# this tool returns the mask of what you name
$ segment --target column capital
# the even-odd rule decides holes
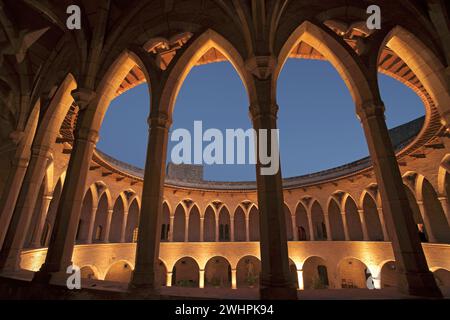
[[[86,141],[95,144],[98,142],[99,138],[99,134],[97,130],[90,129],[88,128],[82,127],[78,129],[75,134],[77,140]]]
[[[96,92],[90,89],[86,88],[77,88],[71,92],[72,97],[73,97],[76,104],[79,108],[81,110],[85,110],[91,101],[95,98],[96,94]]]
[[[252,119],[255,120],[262,117],[271,117],[275,119],[277,118],[277,114],[279,109],[279,105],[271,103],[273,104],[270,104],[266,107],[262,107],[261,105],[257,104],[253,104],[249,106],[249,111]]]
[[[52,148],[51,148],[47,146],[43,146],[39,145],[40,146],[33,145],[31,148],[31,152],[33,156],[44,157],[42,158],[47,158],[47,160],[51,160],[52,158]]]
[[[269,78],[272,74],[274,70],[277,63],[277,59],[272,55],[260,55],[258,56],[253,56],[246,60],[245,63],[246,68],[259,80],[265,80]]]
[[[370,118],[376,116],[383,116],[384,118],[385,107],[383,101],[378,101],[371,100],[367,101],[364,101],[356,106],[356,112],[358,116],[361,121],[365,118]]]
[[[150,128],[155,127],[163,129],[168,130],[172,123],[172,120],[168,113],[164,111],[160,110],[154,110],[150,112],[150,115],[148,119],[148,124]]]

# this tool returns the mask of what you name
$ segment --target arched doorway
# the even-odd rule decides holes
[[[227,259],[223,257],[217,256],[210,259],[207,263],[205,267],[205,287],[227,288],[231,287],[231,266]]]
[[[353,258],[347,258],[340,261],[338,265],[338,286],[341,288],[368,288],[367,284],[367,280],[371,275],[370,271],[364,263],[357,259]]]
[[[180,203],[175,210],[174,218],[173,239],[174,242],[184,242],[185,240],[185,223],[186,225],[185,212],[184,208]]]
[[[249,212],[249,240],[252,241],[259,241],[260,239],[259,217],[259,213],[257,208],[255,207],[257,206],[252,206]]]
[[[189,257],[185,257],[178,260],[175,265],[172,272],[172,286],[187,287],[199,287],[199,267],[197,263],[193,258]]]
[[[346,213],[347,224],[350,240],[357,241],[363,241],[363,235],[361,222],[357,206],[355,202],[352,197],[348,196],[345,203],[345,215]]]
[[[302,269],[303,271],[303,285],[305,290],[314,289],[325,289],[330,287],[330,279],[326,262],[323,258],[315,256],[311,256],[304,261]]]
[[[363,200],[363,209],[365,217],[368,234],[370,240],[375,241],[382,241],[384,240],[382,228],[376,204],[373,198],[367,193],[366,193]]]
[[[137,199],[134,199],[131,204],[129,208],[127,223],[125,241],[128,242],[135,242],[132,240],[134,240],[133,236],[138,227],[139,219],[139,210],[140,212],[139,205]]]
[[[107,272],[105,276],[105,280],[108,281],[120,282],[127,283],[130,281],[132,274],[133,270],[131,266],[128,262],[122,260],[122,261],[115,262],[115,263],[111,265]]]
[[[327,238],[326,225],[325,227],[324,217],[322,209],[320,205],[317,201],[314,201],[314,202],[311,207],[312,224],[313,228],[314,238],[316,241],[319,240],[326,240]]]
[[[170,230],[172,226],[170,226],[170,212],[169,207],[166,202],[163,202],[163,215],[161,227],[161,241],[169,241],[169,236]]]
[[[341,241],[345,240],[345,234],[343,225],[342,216],[338,204],[334,198],[333,198],[329,201],[328,212],[329,218],[331,231],[332,235],[332,240],[337,241]]]
[[[189,215],[189,226],[188,231],[189,229],[188,241],[191,242],[199,242],[200,240],[200,213],[198,208],[195,204],[190,210]]]
[[[219,241],[230,241],[230,215],[228,209],[224,206],[221,207],[219,214]]]
[[[286,236],[288,241],[292,241],[293,239],[293,233],[292,222],[291,213],[289,209],[285,203],[284,205],[284,211],[286,230]]]
[[[245,256],[239,260],[236,270],[237,284],[237,288],[259,288],[259,280],[261,269],[261,263],[259,259],[253,256]]]
[[[109,207],[108,198],[104,191],[100,198],[95,217],[93,237],[92,242],[102,242],[106,240],[108,236],[106,233],[107,232],[108,214]]]
[[[98,279],[98,278],[94,270],[91,266],[85,266],[81,268],[80,269],[81,278],[83,279]]]
[[[121,196],[119,196],[116,201],[113,208],[113,212],[111,221],[111,225],[109,237],[109,241],[112,242],[120,242],[121,240],[122,225],[124,222],[124,217],[125,205]]]
[[[296,229],[299,241],[306,241],[310,240],[310,233],[307,214],[306,208],[304,206],[300,201],[297,206],[296,213]]]
[[[208,242],[212,242],[215,241],[215,235],[216,229],[215,225],[216,225],[215,213],[212,207],[208,206],[205,212],[204,223],[204,241]]]
[[[396,270],[396,266],[394,261],[387,261],[382,267],[380,273],[380,288],[398,287],[398,283],[397,281],[398,279]]]
[[[234,214],[234,241],[245,241],[246,239],[246,230],[245,219],[245,215],[244,211],[241,206],[238,206]]]

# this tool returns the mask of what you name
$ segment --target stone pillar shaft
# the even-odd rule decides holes
[[[260,290],[261,298],[266,299],[296,299],[296,291],[293,287],[290,277],[288,252],[286,224],[282,186],[282,178],[280,167],[275,173],[263,174],[262,172],[263,166],[259,155],[262,149],[260,135],[263,131],[258,130],[266,130],[267,136],[266,147],[266,152],[272,153],[279,150],[278,144],[272,144],[272,135],[276,133],[271,130],[277,130],[277,124],[276,123],[278,106],[272,103],[267,95],[271,92],[271,80],[267,80],[258,82],[259,89],[258,93],[259,105],[251,105],[250,110],[253,124],[253,128],[257,131],[257,141],[256,152],[257,156],[256,171],[257,195],[258,201],[260,232],[261,274],[260,283]]]
[[[364,210],[358,209],[358,213],[361,223],[363,235],[363,239],[364,241],[368,241],[370,240],[365,217]]]
[[[349,241],[351,240],[348,227],[347,216],[345,211],[342,211],[341,213],[341,217],[343,225],[344,233],[345,237],[345,241]]]
[[[16,160],[13,164],[8,176],[5,186],[9,186],[6,188],[4,188],[0,202],[0,248],[2,247],[3,243],[5,237],[13,214],[15,205],[20,191],[23,180],[27,170],[29,159],[27,158],[21,158]]]
[[[413,218],[413,213],[409,204],[396,158],[384,117],[384,105],[370,102],[364,105],[358,106],[357,110],[363,126],[381,197],[384,217],[389,230],[399,278],[399,290],[411,295],[440,297],[442,296],[433,276],[429,270]]]
[[[52,199],[52,196],[48,195],[44,195],[42,200],[42,204],[40,209],[39,218],[38,222],[35,228],[33,233],[32,242],[31,246],[34,248],[38,248],[42,246],[41,244],[42,234],[44,228],[48,210]]]
[[[174,215],[172,215],[170,216],[170,220],[169,237],[169,241],[172,242],[173,242],[173,238],[174,222]]]
[[[250,241],[250,232],[249,219],[248,214],[245,219],[245,228],[246,232],[245,237],[246,235],[246,240],[247,242]]]
[[[447,220],[447,221],[450,226],[450,210],[448,201],[447,197],[439,197],[438,200],[439,200],[441,204]]]
[[[204,242],[204,219],[205,221],[204,217],[201,217],[200,220],[200,242]]]
[[[165,173],[165,167],[168,139],[168,132],[171,122],[167,114],[158,110],[151,112],[149,120],[150,128],[144,177],[144,182],[142,194],[142,207],[139,222],[139,231],[136,249],[136,266],[131,281],[130,286],[134,288],[148,288],[155,289],[157,286],[155,277],[156,275],[156,269],[159,259],[159,253],[161,234],[163,192]],[[171,216],[171,229],[173,231],[173,221]]]
[[[126,228],[128,217],[128,211],[124,211],[121,227],[120,240],[121,243],[124,243],[125,241]]]
[[[232,289],[237,289],[237,270],[235,269],[231,269],[231,283]]]
[[[312,218],[312,214],[310,209],[308,209],[307,213],[308,223],[310,239],[310,241],[314,241],[315,239],[315,235],[313,223]]]
[[[328,213],[324,213],[324,218],[325,224],[327,235],[327,239],[328,241],[332,241],[332,232],[329,218],[329,214]]]
[[[103,241],[104,243],[108,243],[110,238],[111,223],[112,221],[113,209],[108,209],[107,212],[105,228],[104,233],[104,237]]]
[[[75,135],[75,139],[59,204],[45,262],[38,273],[36,274],[34,279],[38,281],[49,281],[52,273],[65,273],[68,266],[72,264],[72,257],[77,229],[80,217],[84,195],[86,182],[89,170],[90,163],[96,143],[98,140],[98,132],[94,130],[88,129],[80,126],[83,121],[84,111],[81,110]]]
[[[380,207],[377,208],[377,209],[383,234],[383,237],[384,241],[389,241],[389,236],[388,234],[386,225],[382,208]]]
[[[51,150],[43,147],[33,147],[31,158],[17,201],[3,245],[0,255],[0,270],[15,270],[19,269],[20,259],[20,254],[24,244],[27,233],[28,233],[34,209],[45,174],[47,165],[50,158]]]
[[[291,215],[292,227],[293,240],[296,241],[300,240],[298,238],[298,234],[296,226],[296,217],[295,215]]]
[[[91,214],[89,218],[89,224],[88,233],[86,241],[88,244],[92,243],[93,234],[94,230],[95,218],[97,210],[97,207],[92,207],[91,212]]]

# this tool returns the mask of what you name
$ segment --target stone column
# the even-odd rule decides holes
[[[304,290],[303,272],[303,270],[299,269],[298,270],[297,268],[297,273],[299,288],[299,290]]]
[[[291,215],[292,227],[293,239],[294,241],[298,241],[299,240],[298,238],[298,234],[296,226],[296,217],[295,215]]]
[[[332,241],[332,232],[329,218],[329,214],[328,213],[324,213],[324,218],[325,224],[327,235],[327,239],[328,241]]]
[[[86,241],[88,244],[92,243],[93,234],[94,230],[95,218],[98,207],[92,207],[91,212],[91,214],[89,220],[89,224],[88,233]]]
[[[313,226],[311,210],[309,208],[307,211],[308,224],[310,237],[310,241],[314,241],[315,239],[314,226]]]
[[[171,287],[172,285],[172,277],[173,273],[170,271],[168,271],[166,275],[166,287]]]
[[[104,232],[104,238],[102,242],[107,243],[109,242],[111,225],[113,210],[114,209],[108,209],[107,211],[106,222]]]
[[[39,272],[35,273],[34,280],[37,281],[48,282],[53,274],[63,273],[65,278],[67,266],[72,265],[72,257],[78,223],[80,218],[85,189],[86,182],[89,171],[90,162],[98,139],[98,132],[85,126],[83,122],[87,111],[86,107],[95,95],[94,92],[86,89],[79,89],[72,93],[80,109],[77,124],[75,131],[75,138],[63,188],[47,253],[46,259]]]
[[[204,217],[200,217],[200,242],[204,242]]]
[[[358,213],[361,223],[363,235],[363,239],[364,241],[368,241],[370,240],[368,232],[367,225],[365,217],[364,210],[360,209],[358,209]]]
[[[270,97],[272,89],[270,76],[269,79],[256,81],[258,100],[258,105],[251,105],[250,110],[253,126],[257,133],[256,150],[256,174],[257,192],[259,213],[260,233],[261,273],[260,284],[260,295],[262,299],[297,299],[297,294],[290,278],[286,224],[282,186],[281,166],[268,170],[261,162],[261,154],[279,152],[278,141],[278,134],[272,130],[277,130],[277,117],[278,107]],[[265,143],[260,137],[262,132],[267,132]],[[262,152],[262,147],[267,150]],[[271,143],[274,137],[275,143]],[[262,142],[268,145],[262,146]]]
[[[156,289],[157,285],[156,277],[156,268],[159,261],[159,253],[161,234],[161,225],[163,212],[162,208],[163,198],[165,171],[165,166],[168,138],[168,133],[171,121],[167,113],[156,109],[151,112],[149,120],[150,130],[147,150],[148,149],[146,162],[142,195],[142,207],[139,222],[139,231],[136,249],[136,266],[130,284],[131,288],[144,288]],[[171,217],[171,226],[170,230],[173,230],[173,217]],[[173,236],[171,232],[171,241],[173,240]],[[154,95],[151,99],[155,99]]]
[[[232,289],[237,289],[237,269],[231,269],[231,283]]]
[[[199,288],[204,288],[205,280],[205,270],[203,269],[199,269]]]
[[[384,107],[381,102],[369,101],[363,105],[357,106],[357,111],[363,127],[373,165],[376,178],[382,201],[383,212],[391,239],[399,280],[399,290],[404,293],[419,296],[438,297],[442,296],[433,276],[428,267],[413,217],[413,213],[409,204],[396,158],[389,135],[384,116]]]
[[[344,233],[345,237],[345,241],[349,241],[351,240],[350,237],[348,227],[346,212],[345,211],[341,211],[341,217],[343,225]]]
[[[383,236],[384,241],[389,241],[389,236],[387,230],[386,224],[384,218],[383,211],[381,207],[377,207],[377,210],[380,221],[381,226],[382,230]]]
[[[445,197],[438,197],[438,201],[439,200],[441,204],[447,220],[450,226],[450,210],[448,201],[447,197],[443,196]]]
[[[172,215],[170,216],[170,220],[169,237],[169,241],[172,242],[173,242],[173,238],[174,222],[174,215]]]
[[[51,158],[51,150],[45,147],[33,146],[30,162],[22,185],[8,230],[6,234],[0,256],[0,271],[10,271],[19,269],[20,259],[20,254],[24,244],[26,236],[29,231],[29,227],[31,222],[34,209],[46,171],[47,165]]]
[[[249,218],[247,214],[245,218],[245,219],[246,241],[249,242],[250,240],[250,233]]]
[[[215,220],[215,241],[218,242],[219,242],[219,218],[217,213],[216,217],[218,217]]]
[[[43,197],[42,204],[39,215],[39,219],[38,223],[35,228],[33,234],[31,246],[34,248],[38,248],[42,246],[41,244],[42,234],[44,228],[48,210],[52,199],[53,197],[50,195],[44,195]]]
[[[185,223],[184,238],[184,242],[188,242],[189,240],[189,214],[187,214],[185,218]]]
[[[417,201],[417,204],[419,208],[424,224],[428,238],[429,242],[435,243],[439,242],[436,238],[433,232],[433,230],[431,226],[431,222],[430,221],[423,202],[423,201],[418,200],[420,201]]]
[[[122,243],[126,242],[125,241],[126,228],[127,224],[128,216],[128,211],[124,211],[123,216],[121,228],[120,241]]]
[[[233,242],[235,241],[234,228],[234,215],[233,215],[230,220],[230,241]]]
[[[9,186],[4,188],[0,202],[0,248],[2,247],[3,243],[5,237],[13,214],[15,205],[19,194],[24,177],[26,173],[29,161],[29,158],[18,158],[13,162],[12,167],[9,173],[5,186]]]

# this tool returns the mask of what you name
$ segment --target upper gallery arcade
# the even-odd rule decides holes
[[[449,154],[450,98],[450,40],[449,7],[442,1],[371,1],[382,9],[382,29],[367,29],[367,3],[359,1],[311,1],[307,0],[191,1],[172,0],[24,1],[0,0],[0,246],[0,292],[21,283],[61,285],[72,262],[80,267],[86,288],[93,284],[107,291],[111,280],[128,295],[170,293],[170,287],[229,287],[232,295],[242,287],[254,287],[253,294],[262,298],[296,298],[299,290],[331,288],[394,288],[402,295],[441,297],[450,285],[450,158]],[[168,135],[178,94],[189,72],[197,65],[230,61],[243,83],[248,101],[248,113],[254,130],[279,128],[277,89],[280,74],[288,58],[326,60],[335,68],[349,91],[368,146],[369,157],[346,165],[309,175],[283,179],[281,173],[262,175],[257,162],[255,182],[216,182],[203,180],[198,166],[166,166]],[[148,83],[149,136],[144,171],[112,158],[96,148],[103,120],[112,100],[144,82]],[[413,90],[423,102],[426,116],[388,131],[384,115],[386,109],[379,90],[378,73],[392,77]],[[68,30],[66,8],[74,3],[80,7],[82,27],[78,30]],[[176,294],[189,294],[181,288]]]

